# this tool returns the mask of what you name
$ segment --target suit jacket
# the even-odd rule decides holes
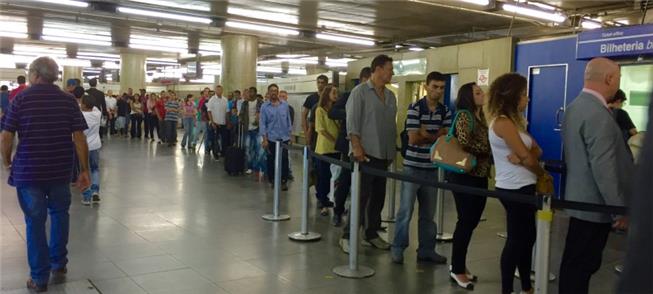
[[[563,122],[563,134],[565,161],[567,169],[565,200],[608,205],[624,206],[627,197],[631,194],[631,181],[634,169],[634,164],[629,154],[620,129],[609,110],[592,94],[582,92],[566,109]],[[582,220],[599,223],[608,223],[614,221],[610,214],[572,210],[567,210],[569,215]]]

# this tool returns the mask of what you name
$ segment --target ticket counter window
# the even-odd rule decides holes
[[[653,85],[653,64],[645,64],[643,65],[625,65],[621,67],[621,89],[625,92],[627,99],[622,108],[627,112],[635,125],[638,131],[646,131],[646,128],[648,120],[648,109],[650,102]]]

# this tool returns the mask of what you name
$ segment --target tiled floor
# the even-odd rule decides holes
[[[234,293],[289,293],[467,293],[452,286],[448,279],[446,266],[419,265],[415,261],[416,221],[413,221],[411,248],[407,252],[404,266],[391,264],[388,253],[366,248],[361,249],[360,262],[375,269],[377,273],[369,279],[353,280],[337,277],[331,271],[332,267],[347,264],[347,257],[336,246],[341,231],[329,225],[329,218],[317,215],[315,207],[311,205],[309,222],[311,229],[324,234],[321,242],[299,243],[288,240],[287,234],[298,230],[300,225],[300,181],[293,182],[289,191],[282,194],[281,211],[292,215],[291,221],[276,223],[262,221],[261,215],[272,212],[272,190],[264,183],[257,182],[251,177],[229,177],[223,170],[222,162],[217,162],[203,155],[144,142],[113,138],[102,149],[102,203],[92,208],[82,206],[76,193],[71,211],[69,287],[52,288],[57,292],[76,293],[75,288],[89,280],[103,293]],[[24,293],[24,283],[28,273],[25,248],[23,217],[17,203],[14,189],[6,185],[6,171],[2,171],[0,230],[0,281],[2,293]],[[468,266],[479,278],[475,293],[498,293],[500,289],[499,258],[504,241],[496,236],[504,230],[504,210],[496,200],[489,200],[485,214],[486,220],[479,225],[469,250]],[[612,293],[617,278],[612,269],[623,256],[624,236],[612,235],[604,256],[602,269],[592,280],[591,293]],[[556,217],[553,230],[551,268],[557,274],[566,228],[566,220],[560,212]],[[445,200],[446,221],[444,226],[449,233],[454,226],[455,214],[451,197]],[[293,155],[295,178],[301,179],[300,157]],[[439,244],[438,251],[449,257],[451,244]],[[557,293],[556,281],[551,286],[551,293]]]

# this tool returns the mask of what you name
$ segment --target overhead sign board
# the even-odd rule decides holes
[[[642,25],[591,30],[578,35],[577,40],[577,59],[590,59],[596,57],[616,57],[646,55],[653,55],[653,24]]]

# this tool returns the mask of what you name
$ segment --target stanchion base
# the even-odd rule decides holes
[[[296,232],[288,234],[289,239],[296,241],[316,241],[321,239],[321,234],[308,231],[310,232],[304,233],[300,232]]]
[[[549,277],[548,278],[549,282],[555,281],[557,277],[556,276],[555,274],[551,273],[549,273]],[[535,272],[531,271],[530,277],[531,281],[535,282]],[[514,276],[518,279],[521,279],[519,273],[517,269]]]
[[[436,240],[442,242],[451,242],[453,239],[453,235],[449,233],[443,233],[441,234],[437,234],[436,236]]]
[[[288,215],[280,215],[276,216],[272,214],[268,214],[262,216],[263,219],[269,221],[285,221],[290,219],[290,216]]]
[[[333,273],[339,276],[347,278],[351,278],[358,279],[367,278],[374,275],[375,271],[368,267],[359,265],[357,270],[351,270],[348,264],[343,266],[339,266],[332,269]]]

